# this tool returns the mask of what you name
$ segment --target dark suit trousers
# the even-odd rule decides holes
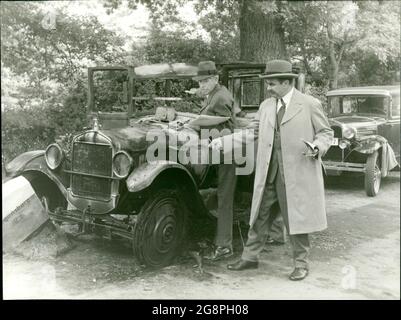
[[[218,216],[217,229],[216,240],[215,242],[217,246],[232,247],[233,211],[234,199],[236,183],[235,166],[234,164],[219,164],[218,167],[218,185],[217,189],[218,205]]]
[[[268,232],[269,227],[273,222],[279,212],[281,211],[285,226],[289,231],[287,206],[285,186],[281,174],[277,174],[273,183],[266,183],[258,216],[253,226],[249,229],[247,241],[242,254],[242,259],[250,261],[258,261],[258,256],[263,250]],[[308,234],[297,234],[295,235],[289,235],[293,253],[293,258],[295,267],[303,267],[308,268],[308,258],[310,246],[309,241]],[[278,203],[280,210],[274,208]]]
[[[268,236],[272,239],[278,242],[285,243],[284,224],[283,220],[282,215],[278,213],[274,219],[269,225],[268,228]]]

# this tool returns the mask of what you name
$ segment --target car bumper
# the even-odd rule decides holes
[[[337,175],[341,173],[342,172],[359,172],[364,173],[366,170],[366,164],[348,162],[332,161],[323,161],[323,165],[325,169],[327,175]]]
[[[103,237],[111,239],[114,236],[125,238],[130,240],[134,240],[134,225],[129,225],[118,220],[107,214],[99,216],[77,210],[65,210],[61,208],[58,208],[52,212],[48,208],[45,204],[45,209],[51,219],[55,222],[60,222],[75,223],[80,225],[81,232],[80,232],[74,236],[91,233],[97,231],[102,234]]]

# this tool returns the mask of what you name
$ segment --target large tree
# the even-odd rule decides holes
[[[239,20],[241,60],[260,61],[262,62],[278,58],[287,59],[288,57],[284,41],[283,17],[277,13],[281,8],[281,3],[272,1],[267,3],[262,1],[250,1],[242,0],[240,6],[240,16]]]

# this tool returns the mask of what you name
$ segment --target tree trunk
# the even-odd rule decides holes
[[[329,55],[331,67],[330,70],[330,75],[329,88],[332,89],[336,89],[338,85],[338,75],[339,65],[336,58],[335,51],[334,41],[332,31],[332,27],[330,23],[328,23],[326,29],[327,27],[327,33],[326,35],[329,47]]]
[[[330,89],[337,89],[338,85],[338,65],[336,62],[335,66],[333,66],[332,74],[331,78]]]
[[[260,62],[264,63],[273,59],[288,59],[288,57],[284,42],[284,30],[282,26],[281,19],[275,12],[264,13],[261,8],[261,3],[253,0],[243,0],[241,6],[239,26],[240,32],[240,59],[248,61]]]

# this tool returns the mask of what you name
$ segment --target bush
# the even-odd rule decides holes
[[[2,110],[2,153],[3,161],[8,162],[21,153],[33,150],[44,149],[51,143],[55,141],[58,136],[82,130],[85,124],[86,118],[86,111],[85,107],[86,101],[86,96],[82,89],[75,89],[59,102],[59,97],[54,97],[46,101],[43,101],[40,107],[22,109],[8,109]]]

